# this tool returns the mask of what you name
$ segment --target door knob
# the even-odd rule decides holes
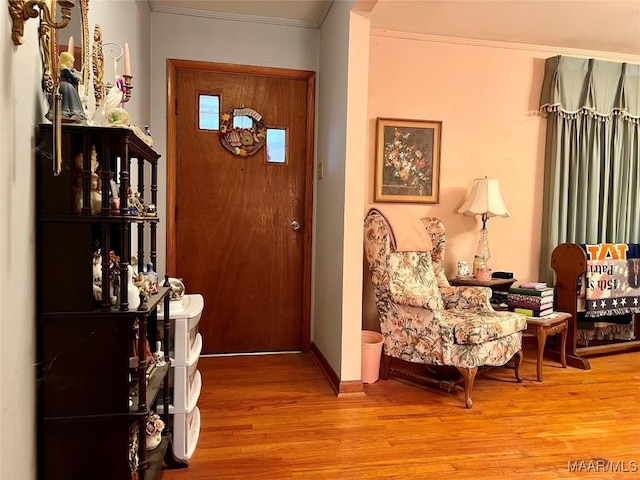
[[[292,230],[296,231],[300,229],[301,226],[299,222],[295,220],[291,223],[291,226]]]

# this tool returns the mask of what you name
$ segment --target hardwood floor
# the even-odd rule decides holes
[[[492,369],[476,377],[471,411],[464,408],[464,394],[419,386],[394,377],[365,386],[366,395],[337,399],[312,357],[306,354],[203,358],[198,365],[203,377],[203,389],[199,402],[202,422],[198,447],[186,470],[163,470],[161,480],[215,480],[235,479],[254,480],[299,479],[309,480],[426,479],[452,475],[457,479],[549,479],[585,477],[607,479],[638,477],[640,469],[640,352],[591,358],[592,370],[565,369],[545,358],[543,384],[536,381],[535,349],[527,345],[521,371],[524,381],[517,385],[511,369]]]

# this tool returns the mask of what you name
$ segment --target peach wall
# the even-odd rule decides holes
[[[442,121],[440,200],[436,205],[406,204],[406,208],[420,216],[437,216],[444,221],[447,231],[446,271],[448,276],[455,275],[457,260],[473,261],[481,222],[479,218],[460,215],[457,211],[470,191],[474,178],[485,176],[499,178],[503,198],[511,217],[490,219],[488,224],[491,253],[489,264],[494,270],[513,271],[517,280],[536,280],[540,248],[545,120],[536,113],[543,75],[544,59],[553,55],[548,53],[382,36],[372,32],[370,59],[366,204],[373,204],[376,118],[381,117]]]
[[[365,174],[366,157],[361,146],[367,142],[367,130],[366,126],[368,69],[370,31],[368,11],[359,10],[365,6],[357,5],[350,13],[348,66],[346,145],[345,156],[345,179],[344,252],[362,251],[363,239],[362,217],[360,213],[364,207],[365,188],[362,180]],[[361,380],[361,328],[358,320],[362,317],[360,297],[362,290],[362,278],[360,272],[361,257],[355,255],[347,255],[343,258],[342,347],[342,365],[340,375],[340,381]]]

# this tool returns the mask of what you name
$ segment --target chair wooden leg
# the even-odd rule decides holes
[[[518,383],[522,383],[522,379],[519,375],[519,368],[522,362],[523,358],[523,352],[521,348],[519,351],[514,354],[514,368],[516,379]]]
[[[380,378],[384,380],[388,380],[389,377],[390,367],[392,357],[387,355],[383,352],[382,357],[380,373]]]
[[[473,388],[475,377],[477,373],[478,369],[477,367],[469,368],[456,367],[461,374],[464,380],[465,406],[470,409],[473,404],[471,397],[471,393]]]

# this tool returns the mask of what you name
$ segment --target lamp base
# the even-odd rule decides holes
[[[483,259],[485,266],[491,257],[488,238],[488,231],[485,227],[480,230],[480,235],[478,243],[476,255],[481,257]]]

